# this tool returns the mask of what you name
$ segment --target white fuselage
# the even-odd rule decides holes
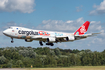
[[[67,36],[71,37],[69,36],[74,36],[73,33],[69,33],[57,32],[50,31],[36,30],[30,29],[22,27],[11,27],[9,28],[4,31],[3,30],[3,35],[4,33],[7,37],[8,36],[12,38],[23,39],[37,40],[41,41],[39,40],[44,41],[46,42],[46,38],[50,38],[48,37],[53,38],[59,37],[58,38],[62,37],[60,38],[65,37],[69,37]],[[67,40],[65,38],[65,40],[63,42]],[[41,39],[41,37],[42,37],[42,38]],[[44,40],[44,38],[45,38],[45,39]]]

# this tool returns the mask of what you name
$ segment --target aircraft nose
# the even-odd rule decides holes
[[[7,30],[4,30],[3,33],[5,36],[7,34]]]

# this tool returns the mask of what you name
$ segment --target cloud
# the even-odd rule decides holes
[[[41,24],[36,27],[36,29],[43,30],[48,30],[57,31],[70,32],[74,32],[85,22],[82,16],[81,18],[79,18],[75,20],[69,20],[65,21],[59,20],[43,20]],[[102,25],[101,27],[101,22],[99,21],[91,21],[90,24],[88,31],[89,33],[92,32],[90,33],[95,32],[101,32],[102,29],[103,31]]]
[[[98,47],[100,46],[100,49],[103,50],[101,48],[103,48],[105,44],[104,41],[105,43],[105,31],[103,30],[105,30],[104,26],[103,28],[101,24],[103,24],[99,21],[91,21],[90,24],[91,22],[88,32],[90,33],[94,33],[92,32],[97,33],[101,32],[101,33],[95,36],[88,38],[87,39],[88,43],[86,44],[91,47],[92,46],[97,47],[99,49]],[[94,48],[93,47],[93,49],[94,49]]]
[[[72,23],[74,21],[69,20],[65,23]]]
[[[45,30],[51,30],[56,31],[54,30],[59,31],[69,31],[74,32],[74,31],[78,29],[76,28],[79,28],[84,22],[83,17],[79,18],[78,19],[73,21],[74,20],[61,21],[63,20],[43,20],[41,24],[36,27],[36,29]]]
[[[95,10],[90,11],[89,15],[98,15],[105,14],[105,0],[102,0],[104,1],[99,4],[101,5],[93,5],[93,8],[95,8]]]
[[[90,23],[89,30],[87,31],[92,32],[101,32],[102,29],[103,31],[102,25],[101,27],[101,22],[99,21],[91,21]]]
[[[84,7],[82,5],[77,7],[76,8],[76,12],[79,12],[83,10],[80,8]]]
[[[1,11],[10,12],[18,11],[24,13],[30,13],[34,11],[34,5],[35,7],[34,1],[36,0],[0,0],[0,11],[3,12]]]

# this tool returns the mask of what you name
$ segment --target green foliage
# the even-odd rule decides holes
[[[10,60],[12,55],[12,53],[10,49],[4,49],[3,53],[4,57],[5,57]]]
[[[6,58],[3,56],[1,56],[0,59],[0,64],[5,64],[6,62]]]
[[[75,50],[67,49],[62,49],[58,48],[52,49],[48,47],[42,47],[44,48],[40,47],[36,48],[26,47],[22,46],[24,47],[19,46],[21,47],[12,47],[0,48],[0,68],[18,68],[16,67],[20,68],[24,68],[31,67],[31,65],[34,67],[62,67],[77,66],[82,66],[80,65],[87,66],[92,66],[105,65],[105,50],[101,52],[94,51],[93,53],[91,50],[88,49],[84,50],[73,49]]]
[[[105,53],[105,49],[104,51],[101,52],[104,53]]]
[[[18,54],[20,53],[17,52],[12,52],[11,57],[11,59],[16,60],[18,60],[22,58],[24,56]]]
[[[44,67],[44,59],[39,57],[35,57],[37,58],[33,59],[33,67]]]
[[[12,65],[12,63],[8,63],[7,66],[8,68],[12,68],[13,63]]]
[[[19,67],[23,67],[23,62],[21,60],[17,60],[16,62],[16,66]]]
[[[53,56],[46,56],[48,57],[44,58],[44,66],[47,67],[56,67],[57,65],[57,63]]]
[[[39,47],[36,49],[35,48],[35,52],[40,55],[48,55],[50,51],[50,48],[48,47],[43,47],[45,48]]]
[[[0,50],[0,56],[4,55],[3,54],[2,50]]]
[[[77,48],[75,51],[75,48],[72,52],[72,53],[76,53],[80,52]]]
[[[33,65],[33,61],[32,58],[26,57],[22,59],[22,61],[24,65],[24,67],[31,67],[29,66]]]
[[[54,51],[57,56],[61,55],[61,53],[59,49],[60,48],[55,48]]]
[[[36,57],[36,53],[31,49],[26,49],[28,50],[25,49],[23,50],[19,50],[19,54],[25,57],[35,58]]]
[[[8,68],[12,68],[13,66],[13,60],[10,60],[7,65]]]

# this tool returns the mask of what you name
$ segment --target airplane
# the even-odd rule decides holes
[[[11,43],[15,42],[13,40],[13,38],[19,39],[23,39],[27,42],[33,42],[31,41],[36,40],[40,42],[38,43],[42,46],[43,46],[43,42],[47,44],[45,45],[48,45],[53,46],[54,44],[52,43],[65,42],[73,42],[73,41],[82,39],[92,36],[96,34],[100,34],[99,33],[95,33],[87,34],[86,33],[90,24],[89,20],[88,22],[87,20],[78,30],[73,33],[69,33],[59,32],[48,31],[40,30],[35,30],[22,27],[12,26],[7,29],[3,31],[3,34],[11,38],[11,40],[12,38]]]

